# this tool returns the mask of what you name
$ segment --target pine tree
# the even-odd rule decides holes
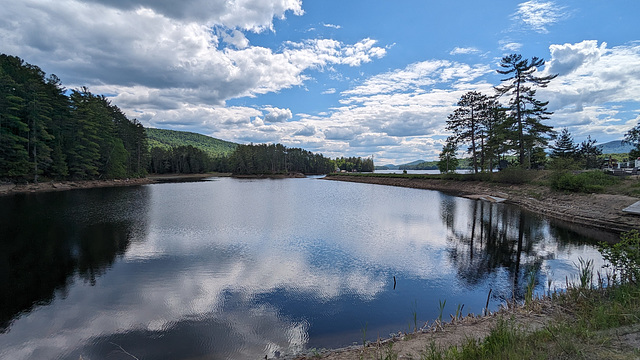
[[[438,168],[441,173],[450,173],[454,172],[457,167],[459,162],[456,157],[456,153],[458,149],[455,141],[450,137],[443,146],[442,150],[439,156]]]
[[[551,151],[550,156],[552,158],[562,158],[566,159],[575,157],[577,152],[577,147],[568,129],[569,128],[564,128],[556,139],[554,144],[550,146]]]
[[[0,109],[3,109],[0,113],[0,178],[9,177],[25,177],[30,169],[29,165],[28,152],[26,147],[28,140],[25,136],[28,132],[28,125],[22,121],[20,115],[24,108],[24,100],[20,95],[19,85],[3,70],[3,66],[0,66]],[[4,61],[2,65],[7,64]]]
[[[505,84],[495,88],[499,96],[508,96],[510,115],[513,121],[513,130],[516,134],[515,144],[519,157],[519,162],[521,166],[531,167],[531,156],[541,148],[545,148],[552,133],[552,127],[543,124],[542,121],[547,120],[552,113],[547,110],[548,101],[543,102],[536,99],[536,87],[546,87],[557,75],[550,75],[541,77],[535,76],[538,68],[544,65],[544,60],[536,57],[523,60],[520,54],[512,54],[502,58],[500,65],[504,70],[497,70],[498,74],[509,75],[509,77],[501,80]]]
[[[595,168],[599,168],[601,164],[600,157],[602,154],[602,149],[596,146],[597,141],[595,139],[591,139],[591,136],[589,135],[586,140],[581,143],[579,148],[577,152],[581,160],[584,161],[585,168],[590,169]]]
[[[458,143],[466,143],[470,144],[468,151],[471,155],[474,173],[478,173],[478,166],[480,162],[479,156],[481,152],[481,147],[479,142],[483,140],[483,133],[482,129],[487,115],[487,96],[475,91],[470,91],[463,95],[457,104],[458,108],[453,113],[448,116],[447,125],[447,130],[453,131],[454,134],[452,140]]]
[[[485,116],[481,123],[482,124],[480,136],[481,136],[481,162],[483,171],[485,170],[492,171],[498,162],[501,154],[506,153],[505,137],[505,131],[503,131],[507,118],[505,109],[494,99],[487,99]]]

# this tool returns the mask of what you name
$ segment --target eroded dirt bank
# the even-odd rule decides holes
[[[640,216],[622,212],[622,209],[634,203],[640,199],[625,195],[562,193],[553,191],[545,186],[526,184],[515,185],[474,181],[461,181],[430,179],[388,178],[382,177],[343,176],[328,176],[324,179],[415,188],[441,191],[453,195],[471,197],[478,195],[487,195],[505,198],[507,202],[518,205],[528,210],[579,225],[584,225],[610,231],[621,232],[633,229],[640,229]]]

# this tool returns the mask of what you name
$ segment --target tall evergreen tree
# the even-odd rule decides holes
[[[456,153],[458,149],[456,143],[452,138],[448,138],[446,142],[443,146],[442,150],[439,155],[439,161],[437,165],[440,172],[443,173],[449,173],[454,172],[458,165],[459,161],[456,156]]]
[[[68,177],[88,179],[100,177],[108,178],[144,175],[148,153],[145,130],[140,123],[129,121],[123,113],[103,96],[92,95],[86,88],[72,91],[70,96],[66,95],[59,79],[54,74],[45,79],[45,73],[39,67],[25,63],[17,57],[0,54],[0,179],[39,181],[39,177],[62,179]]]
[[[594,139],[591,139],[591,136],[589,135],[586,140],[581,143],[579,147],[577,152],[581,160],[584,162],[585,168],[590,169],[596,168],[600,167],[601,163],[600,158],[602,154],[602,149],[595,145],[598,142]]]
[[[51,164],[48,170],[48,176],[59,179],[66,178],[68,175],[67,155],[64,151],[65,145],[65,138],[70,136],[71,116],[69,99],[65,94],[66,89],[62,87],[60,79],[56,76],[52,74],[47,78],[46,91],[51,102],[51,107],[52,111],[50,117],[51,121],[48,127],[48,131],[51,136],[50,144],[51,152]]]
[[[575,157],[578,149],[568,129],[569,128],[563,128],[560,133],[557,137],[554,144],[550,146],[551,151],[550,156],[552,158],[562,158],[566,159]]]
[[[548,101],[544,102],[536,99],[536,87],[545,87],[558,75],[538,76],[534,75],[545,62],[542,58],[532,57],[530,61],[517,54],[512,54],[502,58],[500,65],[502,69],[496,70],[500,74],[509,76],[501,80],[504,84],[495,88],[499,96],[507,96],[509,100],[510,117],[512,118],[513,130],[516,134],[516,148],[521,166],[531,167],[531,156],[536,152],[536,148],[545,148],[552,133],[552,127],[543,124],[542,121],[547,120],[552,113],[547,110]]]
[[[470,91],[463,95],[457,104],[458,108],[453,113],[448,116],[447,125],[447,130],[453,131],[453,140],[457,142],[467,143],[470,145],[468,151],[472,157],[472,164],[475,174],[478,170],[480,149],[479,141],[483,138],[481,129],[487,116],[487,96],[475,91]]]
[[[481,138],[482,153],[481,160],[483,170],[492,171],[494,167],[498,164],[500,156],[505,153],[509,147],[506,134],[504,130],[507,118],[506,111],[495,99],[489,99],[487,103],[487,111],[483,123]]]
[[[22,121],[20,116],[23,111],[25,101],[20,95],[20,85],[13,80],[4,70],[4,66],[6,66],[6,57],[4,57],[0,71],[0,171],[0,177],[25,177],[30,169],[27,149],[28,139],[24,136],[28,134],[28,125]]]

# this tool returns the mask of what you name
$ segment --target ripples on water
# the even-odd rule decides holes
[[[507,299],[523,296],[525,274],[535,271],[538,293],[565,285],[565,277],[575,277],[578,257],[593,258],[598,268],[603,262],[592,240],[612,235],[594,232],[579,234],[566,227],[505,204],[494,204],[453,197],[431,191],[309,179],[245,180],[222,178],[204,182],[154,185],[123,188],[81,190],[0,198],[2,308],[0,315],[0,358],[17,359],[44,358],[77,359],[120,358],[127,352],[144,359],[185,358],[244,359],[300,352],[306,349],[344,346],[360,341],[364,327],[371,340],[413,327],[413,311],[417,314],[419,326],[438,317],[439,300],[448,301],[444,313],[454,313],[457,306],[464,304],[464,313],[481,313],[490,288],[492,309]]]

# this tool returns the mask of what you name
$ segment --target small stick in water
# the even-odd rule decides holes
[[[394,284],[393,288],[395,291],[396,285],[396,279],[394,275],[393,278]]]
[[[492,290],[492,288],[490,288],[487,298],[485,309],[485,315],[488,315],[488,308],[490,297]]]

